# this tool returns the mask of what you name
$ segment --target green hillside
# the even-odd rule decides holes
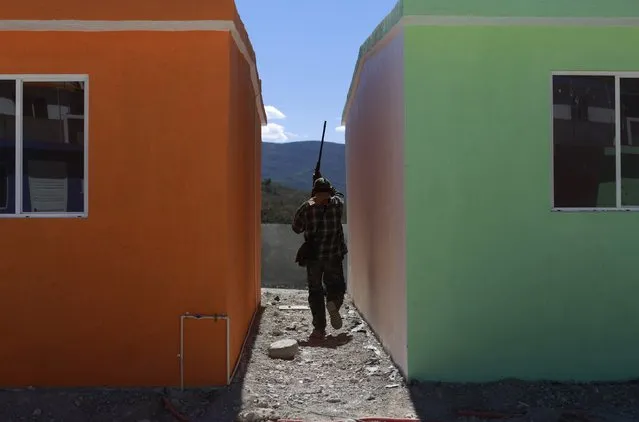
[[[297,209],[303,202],[309,198],[311,193],[284,186],[269,179],[262,180],[261,188],[262,196],[262,223],[267,223],[290,224]]]
[[[276,182],[272,182],[269,178],[262,181],[261,189],[262,197],[262,223],[279,224],[291,224],[295,213],[299,206],[310,197],[310,189],[305,191],[288,187]],[[343,221],[346,224],[346,215],[344,212]]]
[[[310,190],[312,181],[312,175],[318,157],[320,141],[304,141],[300,142],[280,143],[262,142],[262,180],[268,179],[286,186],[300,190]],[[323,152],[321,167],[322,174],[329,179],[338,190],[346,195],[345,145],[341,144],[325,142]]]

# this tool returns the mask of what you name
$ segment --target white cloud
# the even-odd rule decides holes
[[[299,137],[297,134],[286,131],[283,125],[276,123],[267,123],[267,125],[262,127],[262,138],[264,141],[279,142],[284,142],[292,140]],[[266,105],[265,108],[268,120],[282,120],[286,119],[286,115],[274,106],[270,105]]]
[[[341,126],[339,126],[335,128],[335,131],[340,132],[345,132],[345,126],[343,125]]]
[[[286,118],[286,115],[274,106],[270,105],[266,105],[265,110],[267,117],[268,120],[282,120]]]
[[[267,123],[267,125],[261,127],[262,137],[262,141],[281,142],[285,142],[293,140],[299,137],[297,134],[290,132],[286,131],[283,125],[275,123]]]
[[[286,134],[283,126],[276,123],[267,123],[267,125],[261,128],[262,132],[262,136],[263,140],[279,142],[284,142],[288,140],[288,138]]]

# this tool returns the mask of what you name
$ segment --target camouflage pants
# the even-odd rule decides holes
[[[333,301],[338,309],[342,306],[346,289],[345,279],[343,272],[343,259],[342,257],[326,261],[310,261],[307,265],[307,280],[309,293],[308,300],[313,319],[313,325],[316,330],[324,331],[326,327],[325,297],[327,302]]]

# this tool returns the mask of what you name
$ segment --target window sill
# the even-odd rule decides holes
[[[610,208],[552,208],[550,212],[565,213],[581,213],[585,212],[592,213],[606,213],[610,212],[614,213],[627,212],[639,212],[639,206],[635,207]]]
[[[52,218],[59,219],[85,219],[89,216],[85,213],[24,213],[22,214],[0,214],[0,219],[33,219]]]

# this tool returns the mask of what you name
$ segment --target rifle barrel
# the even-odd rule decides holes
[[[327,121],[324,121],[322,134],[318,159],[316,166],[316,172],[319,172],[321,164],[321,161],[323,149],[325,134],[326,129]]]

